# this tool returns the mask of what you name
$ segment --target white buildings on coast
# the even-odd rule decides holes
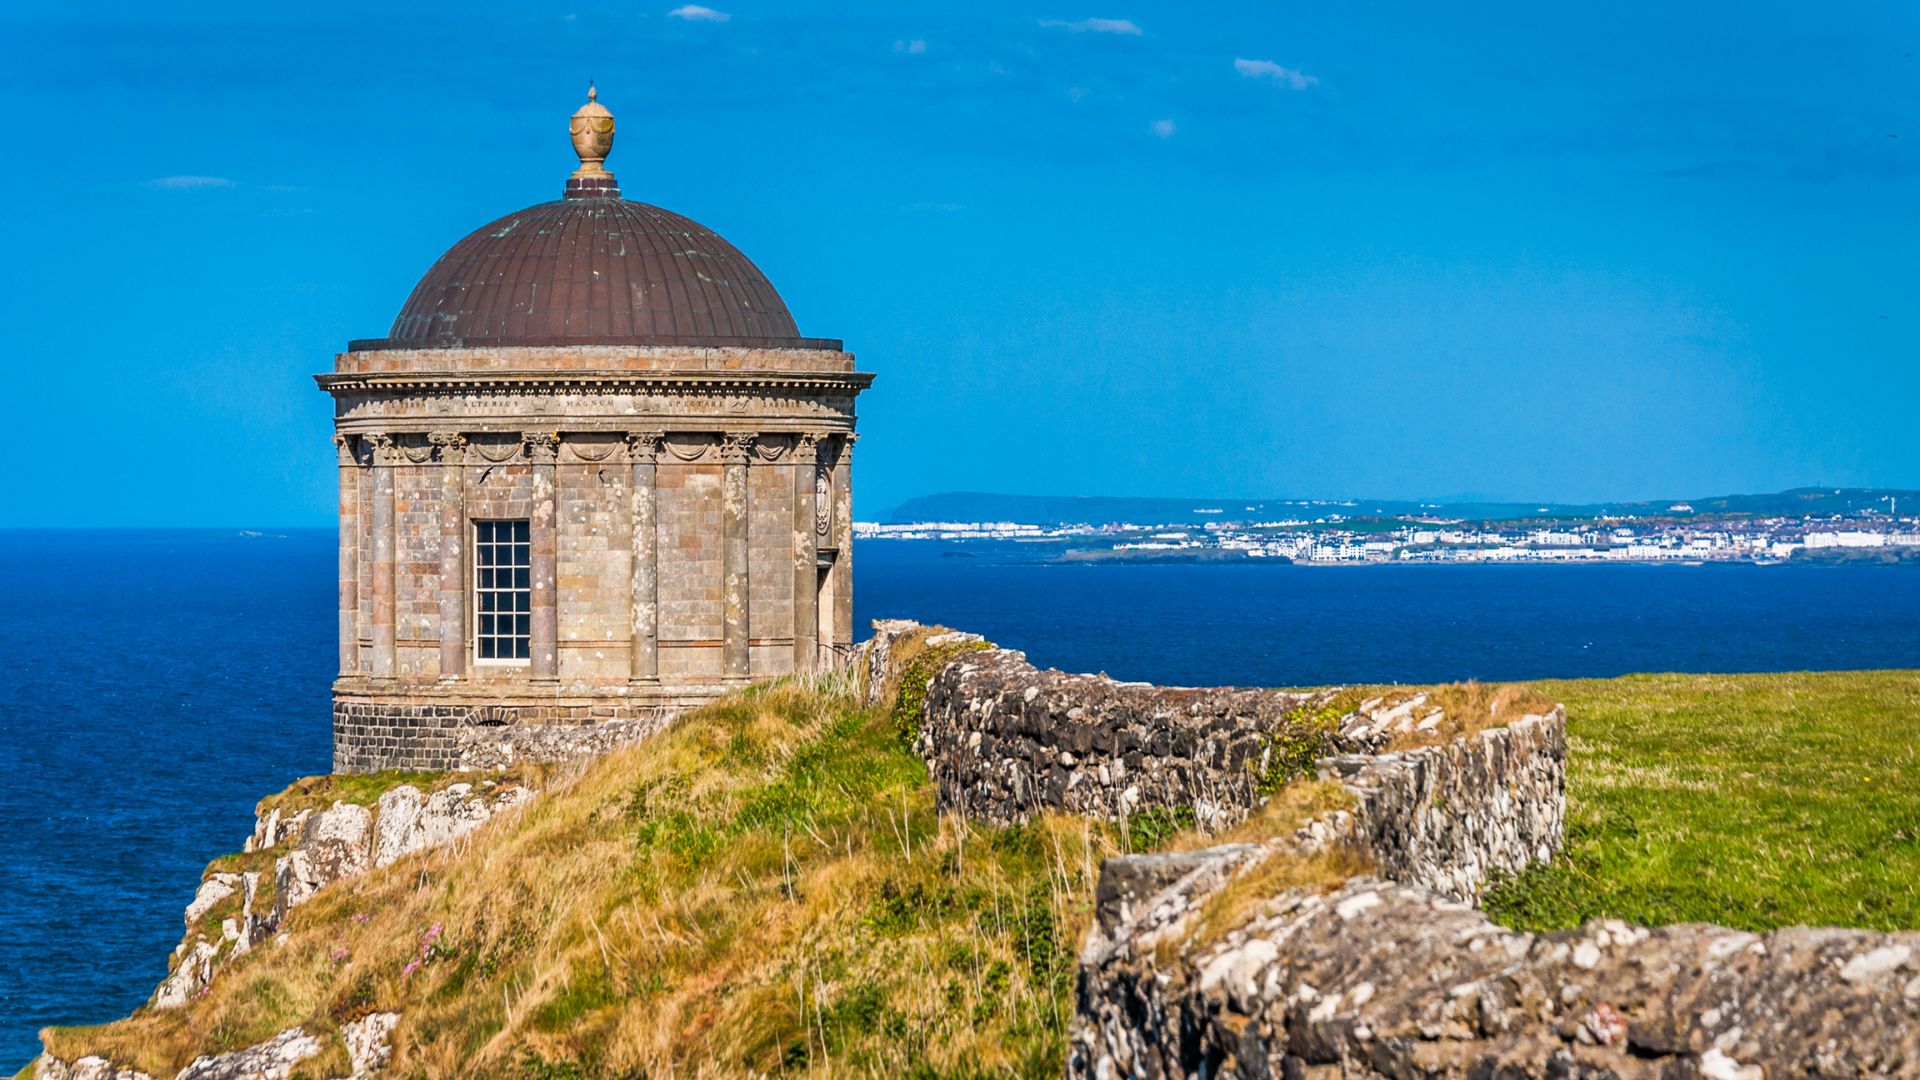
[[[855,536],[864,539],[974,540],[984,539],[1058,543],[1118,559],[1202,553],[1250,558],[1281,558],[1308,565],[1405,563],[1769,563],[1787,560],[1803,549],[1838,557],[1853,554],[1920,555],[1920,518],[1782,518],[1672,521],[1599,520],[1591,523],[1494,523],[1401,519],[1350,520],[1331,515],[1317,520],[1251,523],[1208,522],[1203,525],[1144,525],[1124,523],[1043,526],[1010,522],[974,523],[854,524]]]

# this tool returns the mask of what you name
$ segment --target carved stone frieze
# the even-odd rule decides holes
[[[613,459],[624,447],[624,441],[615,435],[598,433],[590,435],[567,435],[560,441],[569,461],[579,463],[602,463]]]
[[[752,448],[754,459],[766,463],[773,463],[785,460],[792,451],[793,437],[785,435],[770,435],[762,434],[753,441]]]
[[[665,438],[664,447],[673,460],[684,462],[694,462],[702,460],[715,453],[715,444],[711,438],[697,435],[675,434]]]
[[[482,435],[470,439],[467,446],[469,464],[506,464],[521,459],[525,443],[508,437]]]
[[[570,430],[595,428],[602,419],[609,428],[632,424],[635,418],[723,418],[731,423],[764,420],[767,427],[783,427],[795,421],[834,424],[852,423],[854,393],[837,389],[723,392],[704,387],[676,394],[616,385],[605,388],[564,387],[548,391],[534,388],[528,392],[490,386],[455,391],[447,386],[379,386],[335,388],[342,421],[417,421],[430,417],[441,423],[471,421],[475,427],[499,422],[504,416],[517,415],[565,426]]]

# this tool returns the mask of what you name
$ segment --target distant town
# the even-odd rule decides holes
[[[1550,507],[1528,508],[1536,516],[1482,519],[1447,514],[1439,503],[1430,512],[1370,513],[1359,502],[1265,502],[1252,505],[1196,505],[1180,508],[1177,521],[1025,522],[1016,520],[855,522],[854,536],[866,540],[999,541],[1044,544],[1058,561],[1198,562],[1259,559],[1310,565],[1450,563],[1561,563],[1602,562],[1771,564],[1789,562],[1920,563],[1920,494],[1909,501],[1909,515],[1901,516],[1900,495],[1822,491],[1819,511],[1799,514],[1704,511],[1685,501],[1658,506],[1635,504],[1632,514],[1605,507],[1586,517],[1557,516]],[[1290,506],[1297,512],[1273,514]]]

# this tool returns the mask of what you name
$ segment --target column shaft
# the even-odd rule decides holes
[[[854,633],[852,616],[853,552],[852,525],[851,460],[856,436],[849,434],[841,437],[839,449],[834,466],[833,485],[832,538],[838,553],[832,569],[835,581],[832,591],[834,609],[831,615],[832,638],[831,645],[836,651],[843,653],[852,645]]]
[[[357,673],[359,666],[359,545],[360,541],[359,466],[356,449],[352,436],[336,435],[335,442],[338,454],[339,474],[338,512],[339,516],[338,595],[339,673],[344,676]]]
[[[466,573],[464,558],[464,468],[465,438],[457,433],[438,432],[430,436],[441,462],[439,589],[438,593],[439,651],[439,671],[442,679],[456,679],[465,676],[468,652],[465,622]]]
[[[818,663],[818,582],[817,493],[818,487],[817,436],[810,432],[796,436],[790,455],[793,478],[793,582],[794,670],[811,671]]]
[[[558,681],[557,658],[558,621],[556,580],[557,562],[556,468],[558,436],[550,433],[529,433],[525,437],[532,464],[532,517],[530,522],[531,616],[530,633],[531,677],[537,681]]]
[[[371,674],[377,678],[392,678],[396,672],[396,603],[397,591],[395,547],[395,469],[400,453],[391,436],[375,434],[373,456],[373,565],[369,585],[373,602]]]
[[[636,683],[652,683],[658,681],[658,565],[657,454],[662,437],[660,433],[642,432],[627,436],[631,465],[630,516],[631,524],[631,577],[630,680]]]
[[[723,463],[722,504],[722,553],[723,673],[729,680],[750,678],[748,587],[748,457],[751,452],[752,435],[729,433],[724,436],[721,454]]]

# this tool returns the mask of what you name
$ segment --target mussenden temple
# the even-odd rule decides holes
[[[461,239],[422,276],[384,338],[352,341],[318,384],[334,398],[339,466],[339,676],[334,688],[334,770],[341,772],[490,766],[605,747],[650,733],[676,712],[756,679],[809,669],[851,644],[851,459],[857,394],[871,382],[837,340],[803,337],[774,287],[746,256],[714,232],[669,210],[625,199],[604,162],[613,144],[614,116],[591,93],[570,123],[579,164],[560,198],[508,214]]]

